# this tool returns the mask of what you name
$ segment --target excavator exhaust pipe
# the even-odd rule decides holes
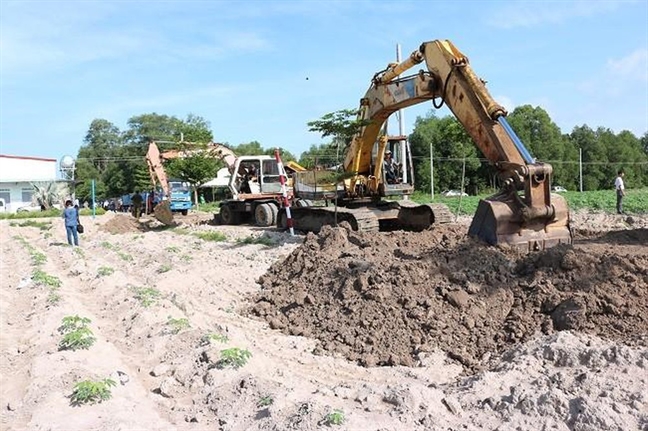
[[[170,207],[170,200],[163,200],[155,206],[154,211],[154,217],[159,221],[165,225],[169,226],[174,224],[173,214]]]
[[[479,202],[477,210],[469,229],[469,235],[477,238],[491,245],[506,245],[522,251],[537,251],[547,249],[562,244],[572,244],[572,236],[569,226],[569,211],[565,200],[560,196],[552,195],[553,216],[549,218],[537,218],[529,220],[524,220],[516,203],[511,201],[493,200],[486,199]]]

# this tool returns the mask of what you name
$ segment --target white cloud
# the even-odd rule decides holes
[[[492,25],[499,28],[534,27],[548,23],[559,23],[575,17],[584,17],[606,13],[617,9],[620,5],[629,3],[628,1],[620,0],[601,0],[597,1],[581,0],[563,1],[555,2],[533,1],[505,2],[505,6],[496,10],[487,21]]]
[[[648,81],[648,49],[638,49],[623,58],[617,59],[612,59],[608,60],[607,65],[608,72],[615,76],[626,79],[638,80],[639,81],[644,82]]]

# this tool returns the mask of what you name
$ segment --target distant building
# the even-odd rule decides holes
[[[0,199],[4,200],[6,211],[15,212],[19,208],[31,205],[34,191],[33,184],[39,184],[46,185],[47,183],[56,182],[67,183],[57,179],[57,160],[47,158],[20,156],[0,155]]]

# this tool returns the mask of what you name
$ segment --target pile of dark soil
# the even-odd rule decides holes
[[[467,237],[466,228],[449,226],[423,232],[358,233],[344,227],[322,229],[319,235],[309,234],[304,243],[284,261],[275,263],[260,280],[263,289],[253,300],[249,313],[267,320],[272,327],[289,334],[317,338],[324,351],[340,355],[365,366],[388,365],[416,366],[422,353],[438,347],[470,369],[479,369],[490,355],[542,332],[546,334],[561,330],[582,331],[605,338],[646,345],[648,335],[648,246],[648,230],[638,230],[601,246],[604,236],[572,246],[561,246],[530,255],[507,249],[486,246]]]

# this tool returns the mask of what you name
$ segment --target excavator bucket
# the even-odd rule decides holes
[[[167,200],[163,200],[155,206],[154,211],[154,215],[156,219],[165,225],[174,225],[173,216],[170,206],[170,202]]]
[[[524,251],[534,251],[543,250],[561,244],[569,244],[573,241],[569,225],[569,211],[565,200],[560,196],[552,194],[553,217],[524,220],[519,209],[515,207],[516,202],[492,199],[481,200],[469,230],[469,235],[480,239],[491,245],[499,245],[506,244],[514,248]]]

